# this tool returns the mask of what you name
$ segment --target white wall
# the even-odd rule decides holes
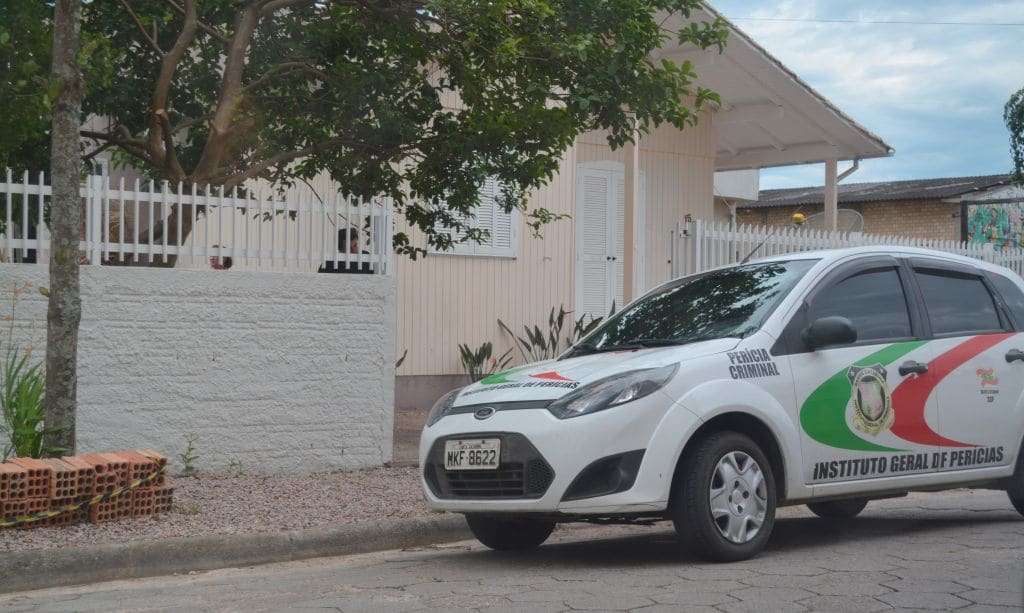
[[[374,466],[391,460],[394,386],[395,291],[392,277],[366,275],[193,271],[83,266],[82,271],[83,318],[80,332],[78,445],[80,451],[142,447],[157,449],[174,458],[184,449],[186,434],[195,433],[199,470],[222,470],[235,460],[249,473],[301,472]],[[13,282],[33,283],[17,305],[15,335],[19,343],[32,345],[35,358],[44,358],[46,301],[35,288],[48,284],[45,266],[0,264],[0,317],[10,314],[10,289]],[[0,345],[7,342],[6,320],[0,323]]]

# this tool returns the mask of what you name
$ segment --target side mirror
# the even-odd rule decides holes
[[[830,346],[851,344],[857,342],[858,334],[851,321],[844,317],[832,316],[817,319],[801,333],[801,339],[809,348],[814,349]]]

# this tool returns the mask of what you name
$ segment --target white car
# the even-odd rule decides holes
[[[1017,510],[1024,514],[1024,401],[1024,281],[1005,268],[945,253],[898,247],[864,248],[793,254],[710,271],[665,283],[626,307],[558,359],[513,368],[443,396],[431,410],[419,446],[425,496],[433,509],[464,513],[473,532],[483,544],[498,550],[538,547],[559,522],[672,520],[683,543],[709,559],[731,562],[758,554],[770,536],[777,506],[803,504],[824,518],[854,517],[872,499],[965,486],[1006,490]]]

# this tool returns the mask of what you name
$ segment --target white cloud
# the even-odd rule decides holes
[[[1024,28],[953,26],[917,26],[755,21],[735,22],[819,91],[896,148],[896,158],[865,165],[858,180],[928,176],[1000,172],[1009,167],[1005,130],[1001,124],[1002,106],[1013,92],[1024,86]],[[1024,0],[958,2],[951,0],[905,0],[898,4],[881,0],[778,1],[724,0],[713,3],[729,17],[783,17],[793,19],[851,19],[941,21],[1024,22]],[[777,170],[766,173],[766,184],[817,176],[813,183],[821,183],[819,172],[811,170]]]

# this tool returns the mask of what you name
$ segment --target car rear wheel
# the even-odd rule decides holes
[[[865,509],[869,499],[859,498],[857,499],[851,499],[821,502],[812,503],[808,503],[807,506],[814,514],[822,518],[833,519],[843,519],[855,517]]]
[[[711,434],[696,443],[694,448],[687,451],[677,472],[670,512],[677,533],[684,546],[702,558],[723,562],[743,560],[757,555],[765,546],[773,529],[776,506],[775,484],[770,465],[764,453],[749,437],[736,432],[726,431]]]
[[[500,551],[528,550],[537,548],[546,541],[555,528],[555,522],[521,517],[499,517],[482,515],[466,514],[466,521],[473,534],[481,543],[489,548]]]

